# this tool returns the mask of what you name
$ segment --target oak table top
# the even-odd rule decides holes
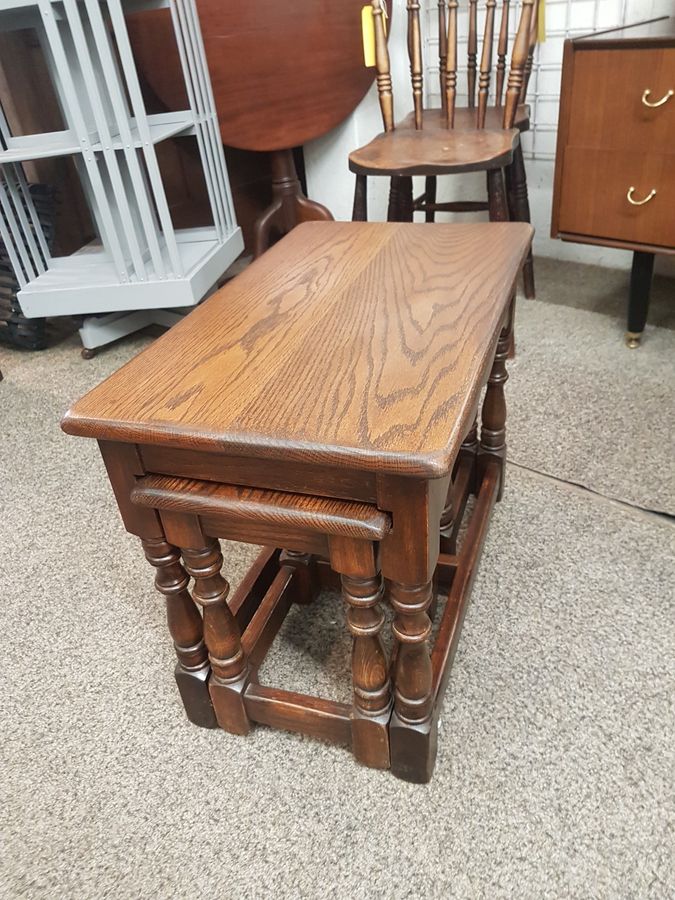
[[[498,331],[531,240],[532,228],[525,223],[445,224],[313,222],[301,225],[154,343],[75,404],[62,421],[65,432],[111,441],[135,442],[261,458],[303,461],[355,469],[435,478],[445,476],[452,465],[493,358]]]

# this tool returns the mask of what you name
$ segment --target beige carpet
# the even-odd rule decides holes
[[[512,461],[639,507],[675,515],[675,280],[655,279],[649,322],[640,349],[629,351],[623,341],[628,273],[588,266],[572,266],[542,259],[537,266],[538,302],[520,301],[517,325],[517,358],[511,367],[512,383],[509,399],[509,454]]]
[[[93,442],[65,437],[57,421],[69,402],[116,367],[148,338],[135,338],[87,363],[80,359],[73,338],[40,355],[0,350],[5,381],[0,385],[1,631],[0,897],[6,898],[444,898],[670,898],[675,892],[674,850],[675,529],[669,521],[511,464],[506,493],[495,514],[444,707],[437,770],[430,786],[414,786],[357,766],[346,750],[259,727],[247,739],[195,728],[185,720],[172,678],[173,656],[150,571],[134,538],[124,533]],[[350,693],[345,674],[349,650],[339,600],[327,594],[315,607],[293,610],[264,671],[268,681],[341,698]],[[514,451],[524,456],[525,410],[543,397],[529,372],[539,367],[549,383],[557,376],[569,334],[553,326],[563,321],[577,332],[592,327],[597,344],[608,326],[621,335],[606,313],[521,302],[518,356],[509,385]],[[571,470],[569,442],[555,449],[550,420],[536,413],[537,428],[548,429],[530,444],[559,479]],[[641,484],[626,454],[613,458],[612,483],[625,498]],[[558,420],[577,421],[588,398],[583,391],[559,392]],[[233,581],[241,577],[251,552],[227,545],[226,572]],[[643,399],[651,346],[646,341],[633,383]],[[605,439],[609,414],[585,420],[597,443]],[[653,406],[635,408],[645,431],[660,428]],[[565,266],[571,282],[580,276],[577,267]],[[646,453],[641,442],[631,450],[638,459]],[[605,378],[613,378],[607,349]],[[675,336],[662,329],[672,352]]]

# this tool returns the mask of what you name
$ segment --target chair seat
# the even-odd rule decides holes
[[[352,172],[362,175],[405,176],[422,175],[439,175],[502,168],[511,164],[514,152],[518,144],[520,132],[516,128],[509,130],[469,130],[430,128],[419,130],[402,127],[390,132],[381,133],[368,144],[352,152],[349,157],[349,167]]]
[[[432,175],[456,173],[502,167],[510,164],[519,133],[529,130],[529,105],[522,104],[518,107],[513,130],[502,129],[503,107],[488,107],[486,115],[486,128],[479,130],[475,128],[476,108],[460,107],[456,109],[454,129],[447,129],[441,108],[424,110],[423,129],[415,130],[413,111],[409,113],[396,127],[395,131],[380,134],[368,144],[352,152],[349,158],[350,170],[358,174],[399,175]]]

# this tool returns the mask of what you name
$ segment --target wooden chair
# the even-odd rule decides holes
[[[490,99],[497,0],[487,0],[481,58],[478,67],[478,0],[469,0],[468,62],[467,67],[468,106],[457,105],[457,38],[458,0],[438,0],[439,38],[439,70],[442,106],[436,109],[423,109],[422,43],[419,0],[408,0],[408,42],[414,110],[395,126],[390,63],[384,19],[386,13],[385,0],[372,0],[375,27],[377,84],[384,129],[374,140],[350,154],[349,167],[356,175],[353,220],[367,221],[367,176],[385,176],[391,179],[388,212],[388,221],[412,221],[414,211],[424,211],[426,221],[433,222],[437,211],[468,212],[487,210],[491,221],[530,221],[526,176],[519,134],[529,128],[529,109],[524,103],[531,70],[537,30],[538,4],[533,0],[523,0],[507,79],[509,0],[502,0],[500,29],[497,40],[495,90]],[[437,176],[484,170],[487,174],[487,201],[436,202]],[[531,251],[524,268],[525,297],[533,298],[535,293]],[[412,179],[414,175],[425,175],[425,193],[413,200]]]

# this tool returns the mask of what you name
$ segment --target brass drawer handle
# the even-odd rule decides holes
[[[627,193],[627,198],[628,202],[635,206],[640,206],[645,204],[649,202],[656,194],[656,190],[652,189],[648,195],[644,199],[640,200],[635,200],[632,195],[635,190],[635,186],[630,186]]]
[[[648,98],[651,93],[651,89],[646,89],[642,96],[642,103],[649,108],[656,108],[665,104],[675,93],[673,89],[668,90],[666,94],[659,100],[655,102],[649,102]]]

